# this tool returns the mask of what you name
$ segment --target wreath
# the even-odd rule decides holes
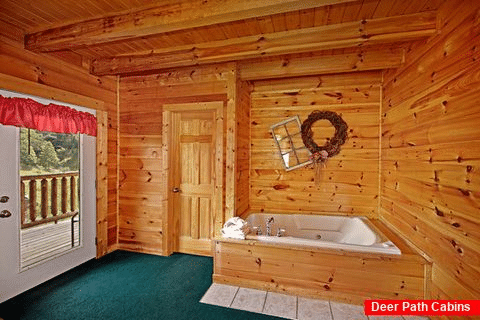
[[[301,125],[301,134],[304,145],[309,149],[312,154],[310,159],[316,164],[320,163],[324,164],[327,159],[339,153],[340,151],[340,146],[344,144],[347,138],[348,125],[337,113],[330,111],[313,111]],[[335,128],[335,134],[333,138],[327,139],[327,143],[321,146],[319,146],[314,142],[312,128],[313,123],[319,120],[324,120],[322,119],[330,121]]]

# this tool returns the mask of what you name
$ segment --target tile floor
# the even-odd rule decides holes
[[[429,318],[423,317],[389,317],[385,316],[367,317],[364,313],[362,306],[348,304],[331,301],[320,300],[288,295],[278,293],[213,283],[199,302],[203,303],[243,310],[291,319],[308,320],[312,319],[319,320],[371,320],[375,319],[382,320],[426,320]]]

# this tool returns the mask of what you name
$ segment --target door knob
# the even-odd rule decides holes
[[[4,203],[8,202],[9,198],[8,196],[2,196],[0,199],[0,203]]]
[[[0,217],[1,218],[7,218],[11,216],[12,215],[11,212],[10,212],[7,210],[3,210],[2,212],[1,210]]]
[[[182,191],[178,188],[178,187],[174,187],[172,190],[173,193],[178,193]]]

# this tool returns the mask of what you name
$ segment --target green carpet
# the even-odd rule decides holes
[[[0,305],[0,317],[5,320],[26,319],[38,320],[113,319],[127,319],[131,320],[144,319],[230,319],[279,319],[274,317],[199,303],[199,301],[211,284],[213,263],[212,258],[178,254],[166,257],[120,251],[116,251],[98,260],[91,260],[74,269],[5,302]]]

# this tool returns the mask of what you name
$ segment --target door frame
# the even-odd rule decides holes
[[[0,302],[3,302],[44,282],[80,265],[96,256],[96,250],[94,239],[96,235],[96,192],[91,186],[95,184],[96,149],[96,138],[85,135],[80,135],[79,198],[80,218],[80,244],[74,248],[70,248],[60,253],[55,254],[45,259],[26,266],[22,265],[22,256],[21,215],[22,203],[20,188],[20,129],[14,126],[0,125],[1,139],[7,141],[4,147],[4,163],[7,173],[3,178],[14,185],[8,184],[8,191],[3,190],[1,194],[11,197],[6,205],[13,215],[6,220],[1,222],[2,238],[5,244],[2,253],[2,261],[1,265],[2,275],[0,279]],[[1,90],[2,96],[5,91]]]
[[[164,255],[169,255],[178,249],[178,238],[173,207],[174,203],[174,194],[172,191],[174,179],[174,158],[170,155],[174,154],[173,136],[178,128],[175,123],[178,121],[178,115],[183,112],[189,112],[210,110],[215,112],[215,142],[214,159],[215,163],[214,168],[214,192],[212,204],[212,212],[214,217],[214,236],[218,236],[223,224],[224,209],[223,203],[224,160],[224,101],[213,101],[211,102],[188,103],[174,104],[163,104],[162,125],[162,194],[163,230],[162,249]]]
[[[116,246],[108,246],[108,225],[107,221],[108,205],[108,150],[107,146],[108,136],[108,116],[107,107],[103,101],[75,93],[30,81],[0,73],[0,89],[16,92],[80,106],[96,110],[97,125],[96,148],[96,219],[97,223],[96,234],[97,259],[116,249]]]

